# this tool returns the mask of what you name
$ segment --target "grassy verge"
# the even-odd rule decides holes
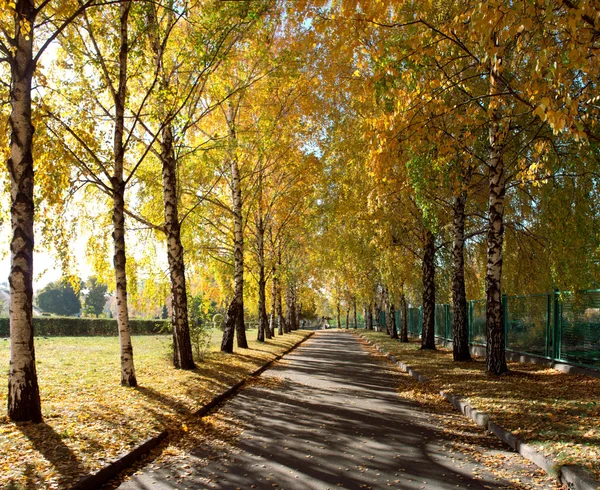
[[[256,331],[249,330],[248,335],[250,349],[237,349],[233,356],[219,353],[220,331],[213,334],[211,351],[195,371],[176,370],[171,366],[170,336],[140,336],[133,339],[136,368],[139,387],[135,389],[120,387],[119,344],[117,337],[36,338],[36,356],[44,420],[43,424],[17,424],[10,422],[4,414],[0,418],[0,489],[67,488],[84,475],[97,470],[109,461],[165,428],[186,431],[185,418],[212,398],[305,337],[309,332],[299,331],[262,343],[255,342]],[[9,361],[9,342],[0,340],[0,370],[7,374]],[[6,390],[0,390],[0,406],[6,407]]]
[[[420,351],[420,343],[413,342],[406,344],[390,339],[385,333],[361,330],[361,333],[401,361],[428,377],[431,381],[423,388],[435,392],[444,389],[467,400],[474,408],[487,412],[495,422],[524,440],[535,445],[545,453],[554,456],[560,464],[574,464],[586,467],[600,479],[600,379],[579,375],[568,374],[533,364],[509,363],[511,374],[498,377],[485,375],[485,363],[482,358],[466,363],[454,363],[450,350]]]

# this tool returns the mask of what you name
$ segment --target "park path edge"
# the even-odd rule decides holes
[[[100,488],[114,478],[120,473],[133,465],[169,437],[168,430],[163,430],[158,434],[148,439],[119,456],[113,461],[104,466],[95,473],[82,477],[70,490],[95,490]],[[238,382],[220,394],[210,400],[197,410],[191,413],[197,417],[202,418],[240,391],[248,381],[260,375],[285,356],[294,350],[314,335],[314,330],[295,344],[265,363],[257,369],[244,377]]]
[[[550,475],[555,477],[562,483],[567,485],[569,489],[580,490],[600,490],[600,482],[585,468],[574,465],[558,465],[533,446],[524,442],[513,434],[492,421],[489,415],[472,407],[458,396],[440,390],[440,395],[446,399],[456,409],[479,425],[485,428],[525,458],[540,467]],[[357,332],[353,333],[369,344],[395,364],[403,371],[422,383],[430,382],[426,376],[419,373],[409,366],[399,360],[362,334]]]

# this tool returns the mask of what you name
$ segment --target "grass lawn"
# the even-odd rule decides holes
[[[14,424],[5,415],[7,389],[0,390],[0,404],[3,414],[0,418],[0,489],[68,488],[82,476],[96,470],[130,448],[167,427],[174,431],[187,430],[185,422],[193,411],[237,381],[308,335],[309,331],[297,331],[261,344],[255,341],[257,330],[248,330],[249,349],[237,349],[233,356],[218,352],[222,332],[213,332],[211,351],[195,371],[176,370],[171,366],[170,336],[137,336],[133,338],[134,356],[139,387],[134,389],[121,387],[119,343],[117,337],[63,337],[35,339],[37,365],[44,420],[42,424]],[[7,375],[9,367],[9,341],[0,339],[0,370]]]
[[[450,350],[440,348],[436,351],[420,351],[420,342],[401,343],[388,337],[385,333],[361,330],[361,333],[401,361],[428,377],[431,382],[423,385],[423,390],[436,393],[444,389],[469,401],[472,406],[488,413],[495,422],[543,450],[546,454],[555,456],[560,464],[575,464],[587,467],[600,479],[600,379],[579,375],[568,374],[533,364],[509,363],[510,375],[498,377],[485,375],[485,361],[479,358],[469,363],[454,363]],[[411,393],[401,394],[410,397]]]

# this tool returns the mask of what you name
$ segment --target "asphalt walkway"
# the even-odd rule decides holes
[[[319,489],[348,488],[446,489],[551,488],[550,480],[534,477],[537,468],[503,446],[492,437],[457,413],[441,414],[436,410],[428,410],[398,395],[399,388],[406,390],[414,381],[353,335],[344,332],[324,331],[318,333],[274,367],[263,374],[261,382],[253,384],[229,401],[222,409],[235,418],[243,429],[231,446],[214,448],[210,441],[196,448],[183,458],[166,459],[147,468],[119,487],[123,490],[170,489]]]

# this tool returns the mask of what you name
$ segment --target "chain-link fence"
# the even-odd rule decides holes
[[[544,357],[549,359],[600,369],[600,289],[575,293],[561,292],[523,296],[503,296],[503,312],[506,348],[512,351]],[[486,345],[486,300],[470,300],[468,306],[469,339],[472,345]],[[439,304],[435,308],[435,337],[452,342],[452,306]],[[422,307],[410,307],[408,311],[408,332],[410,337],[420,337],[422,330]],[[385,312],[381,311],[378,321],[380,329],[385,330]],[[396,311],[396,323],[399,331],[401,327],[402,312]]]

